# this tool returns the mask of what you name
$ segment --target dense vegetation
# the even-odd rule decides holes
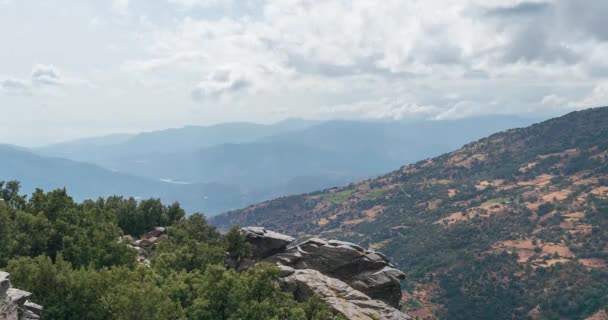
[[[598,108],[573,113],[525,128],[505,131],[466,145],[457,151],[410,165],[378,178],[320,192],[277,199],[213,218],[212,222],[221,227],[231,224],[257,224],[290,234],[336,237],[368,245],[389,255],[409,277],[404,303],[411,314],[422,318],[467,319],[489,318],[506,319],[582,319],[608,307],[608,108]]]
[[[32,300],[44,306],[43,319],[265,319],[329,319],[332,314],[315,298],[303,303],[296,302],[291,295],[281,292],[278,284],[279,270],[271,265],[259,264],[243,273],[227,270],[223,265],[225,251],[235,255],[246,255],[249,249],[237,227],[224,235],[219,234],[200,213],[186,217],[178,204],[166,206],[156,199],[138,201],[116,197],[76,203],[64,189],[47,192],[38,189],[28,198],[19,194],[19,182],[0,182],[0,268],[10,272],[14,286],[33,292]],[[160,243],[149,267],[136,264],[135,251],[120,240],[124,233],[138,236],[156,226],[169,226],[169,239]]]

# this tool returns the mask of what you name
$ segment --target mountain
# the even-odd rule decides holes
[[[264,202],[214,217],[211,222],[223,229],[235,223],[242,226],[255,225],[301,237],[317,237],[336,238],[361,243],[370,248],[380,250],[390,256],[408,276],[403,297],[406,310],[412,316],[448,319],[583,319],[601,311],[608,306],[608,107],[575,112],[524,128],[504,131],[468,144],[453,152],[414,163],[382,176],[341,187]]]
[[[306,182],[314,181],[314,185],[324,188],[379,174],[397,168],[403,163],[407,163],[455,149],[464,143],[491,133],[495,127],[503,129],[529,124],[532,120],[501,116],[452,121],[379,122],[365,121],[331,121],[315,124],[291,120],[289,125],[282,123],[272,126],[264,126],[249,124],[224,124],[221,130],[225,136],[221,140],[209,131],[195,133],[188,128],[144,134],[117,145],[110,146],[113,150],[100,151],[105,157],[103,161],[89,160],[102,166],[130,174],[156,179],[190,182],[218,182],[236,184],[254,193],[269,197],[289,194],[285,190],[311,191]],[[245,135],[240,133],[245,127],[265,128],[276,133],[262,137],[254,134]],[[70,159],[82,160],[89,155],[71,154]],[[135,145],[148,146],[147,153],[143,149],[138,152]],[[246,137],[252,141],[238,141],[237,137]],[[141,143],[142,140],[153,140],[157,143]],[[177,141],[181,141],[181,147],[174,147]],[[163,152],[158,152],[158,146],[163,146]],[[211,146],[211,140],[218,143]],[[301,128],[295,129],[298,124]]]
[[[448,121],[316,121],[292,119],[269,125],[246,123],[229,123],[205,127],[188,127],[149,132],[134,135],[122,134],[91,138],[33,149],[35,153],[45,157],[59,157],[81,162],[91,163],[117,173],[145,178],[149,181],[164,182],[181,185],[179,194],[175,195],[170,191],[163,191],[157,196],[186,199],[187,208],[210,215],[281,196],[311,191],[348,183],[373,176],[397,168],[404,163],[409,163],[455,149],[468,141],[482,137],[497,129],[505,129],[529,124],[534,120],[508,116],[489,116],[477,118]],[[223,192],[207,192],[205,188],[195,186],[220,185]],[[200,193],[209,194],[222,201],[210,205]],[[141,189],[125,189],[128,195]],[[58,185],[68,183],[59,176]],[[47,179],[44,175],[53,173],[41,172],[40,179]],[[92,192],[95,186],[87,186]]]
[[[188,126],[181,128],[177,128],[133,134],[117,134],[103,137],[83,139],[40,147],[33,149],[36,153],[45,156],[61,157],[73,160],[94,163],[105,167],[112,168],[117,160],[125,158],[140,158],[145,155],[153,157],[157,154],[168,154],[196,150],[202,148],[228,143],[242,143],[252,141],[264,137],[304,128],[316,122],[296,119],[290,119],[271,125],[248,123],[228,123],[209,126]]]
[[[95,165],[57,158],[43,157],[29,152],[22,148],[5,145],[0,145],[0,179],[5,181],[14,180],[20,181],[24,192],[31,192],[36,188],[47,190],[66,187],[77,200],[92,199],[113,195],[132,196],[138,198],[158,197],[167,202],[178,201],[187,209],[193,211],[201,210],[214,212],[250,202],[245,196],[241,194],[238,188],[228,185],[216,183],[202,184],[178,184],[152,180],[108,170]]]

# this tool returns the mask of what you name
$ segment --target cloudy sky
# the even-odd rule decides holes
[[[272,122],[287,118],[453,119],[487,114],[554,115],[581,108],[608,105],[608,28],[604,25],[608,10],[608,1],[554,0],[262,0],[37,0],[0,0],[0,142],[33,145],[114,132],[132,132],[195,124],[210,124],[229,121]]]

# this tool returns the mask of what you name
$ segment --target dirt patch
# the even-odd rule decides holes
[[[391,241],[389,239],[378,242],[370,244],[368,249],[372,251],[377,251],[381,249],[387,244]]]
[[[382,205],[378,205],[363,211],[362,212],[366,217],[370,219],[370,221],[375,219],[378,214],[382,213],[385,208],[386,210],[386,206]]]
[[[496,250],[501,251],[505,251],[518,254],[518,263],[526,263],[532,256],[536,255],[541,256],[558,254],[560,258],[573,258],[574,254],[569,249],[566,245],[561,244],[549,243],[541,244],[539,241],[535,246],[532,239],[525,239],[523,240],[510,240],[497,242],[492,247]],[[535,251],[536,247],[542,248],[540,252]],[[551,260],[559,260],[557,257]],[[538,262],[536,264],[541,264],[545,262]],[[560,262],[559,261],[555,261],[554,263]]]
[[[449,189],[447,191],[448,193],[448,197],[452,198],[453,197],[457,194],[457,189]]]
[[[536,266],[549,267],[553,266],[559,263],[565,263],[571,261],[571,260],[563,258],[556,258],[554,259],[549,259],[549,260],[537,263],[535,263]]]
[[[560,244],[546,244],[542,246],[541,246],[543,253],[553,254],[556,253],[561,257],[567,257],[571,258],[575,256],[566,245]]]
[[[562,201],[566,199],[572,192],[569,190],[563,190],[559,191],[556,191],[542,196],[541,200],[545,202],[558,201]]]
[[[608,320],[608,313],[604,310],[603,309],[597,312],[593,315],[585,319],[586,320]]]
[[[374,220],[378,214],[381,214],[386,207],[382,205],[378,205],[366,210],[365,210],[361,212],[365,217],[347,220],[342,221],[342,224],[349,225],[354,225],[359,224],[365,222],[370,222]]]
[[[402,172],[407,174],[411,173],[415,173],[419,171],[419,170],[414,167],[415,166],[410,165],[405,167],[402,170]]]
[[[518,169],[520,172],[524,173],[531,169],[532,168],[537,165],[538,162],[531,162],[524,165]]]
[[[454,156],[448,160],[448,165],[454,166],[458,166],[462,167],[471,168],[472,164],[477,161],[483,161],[487,160],[487,155],[482,153],[477,153],[470,156],[468,156],[464,154],[458,154]]]
[[[323,226],[327,225],[330,221],[329,220],[325,218],[321,218],[321,219],[317,221],[317,223],[319,226]]]
[[[607,269],[608,265],[603,259],[593,258],[589,258],[585,259],[581,259],[577,260],[583,265],[589,268],[596,269]]]
[[[596,154],[592,156],[591,155],[591,159],[597,160],[601,160],[606,159],[606,158],[608,155],[608,150],[607,150],[597,154]]]
[[[434,224],[443,224],[447,223],[449,225],[461,221],[465,221],[469,219],[468,215],[464,214],[461,212],[455,212],[446,217],[445,217],[434,222]]]
[[[591,194],[604,198],[604,197],[608,197],[608,186],[599,186],[601,187],[597,187],[591,190]]]
[[[535,179],[527,181],[521,181],[516,183],[520,186],[530,186],[543,187],[550,184],[550,180],[555,176],[547,174],[546,174],[542,174],[536,177],[535,178]]]
[[[576,149],[569,149],[562,152],[552,153],[551,154],[539,155],[538,158],[543,159],[545,159],[554,156],[577,156],[580,154],[578,150]]]
[[[587,235],[591,233],[592,231],[592,225],[588,224],[579,224],[575,226],[574,230],[571,230],[567,231],[571,234],[576,235]]]
[[[586,216],[584,212],[575,212],[573,213],[562,214],[563,217],[568,221],[578,221]]]

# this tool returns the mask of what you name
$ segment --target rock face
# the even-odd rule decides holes
[[[400,281],[405,279],[405,275],[390,264],[386,256],[376,252],[368,251],[355,244],[341,241],[313,238],[264,259],[265,261],[292,267],[296,269],[312,269],[345,282],[355,289],[359,290],[374,299],[380,300],[394,307],[398,307],[401,294],[401,288]]]
[[[295,240],[291,237],[258,227],[242,228],[246,238],[253,246],[254,260],[276,264],[280,268],[285,290],[292,292],[297,299],[304,300],[313,295],[319,296],[335,312],[343,315],[350,319],[364,320],[373,319],[411,319],[397,309],[401,295],[400,281],[405,279],[405,275],[391,265],[388,258],[380,253],[369,251],[353,243],[315,238],[307,240],[294,246],[287,247]]]
[[[18,289],[12,288],[10,280],[9,274],[5,272],[0,272],[0,319],[15,320],[30,320],[39,319],[42,311],[42,307],[28,300],[32,293]]]
[[[284,251],[289,244],[295,240],[292,237],[268,230],[262,227],[247,227],[242,229],[248,242],[250,242],[253,246],[253,255],[257,258],[265,258],[273,254]]]
[[[329,277],[316,270],[310,269],[304,269],[300,270],[296,270],[290,275],[284,278],[284,291],[293,292],[295,298],[299,300],[305,300],[314,295],[320,297],[334,312],[339,313],[352,320],[369,320],[374,319],[395,320],[410,319],[408,316],[396,309],[378,300],[371,299],[370,297],[354,289],[346,283],[334,278]]]

